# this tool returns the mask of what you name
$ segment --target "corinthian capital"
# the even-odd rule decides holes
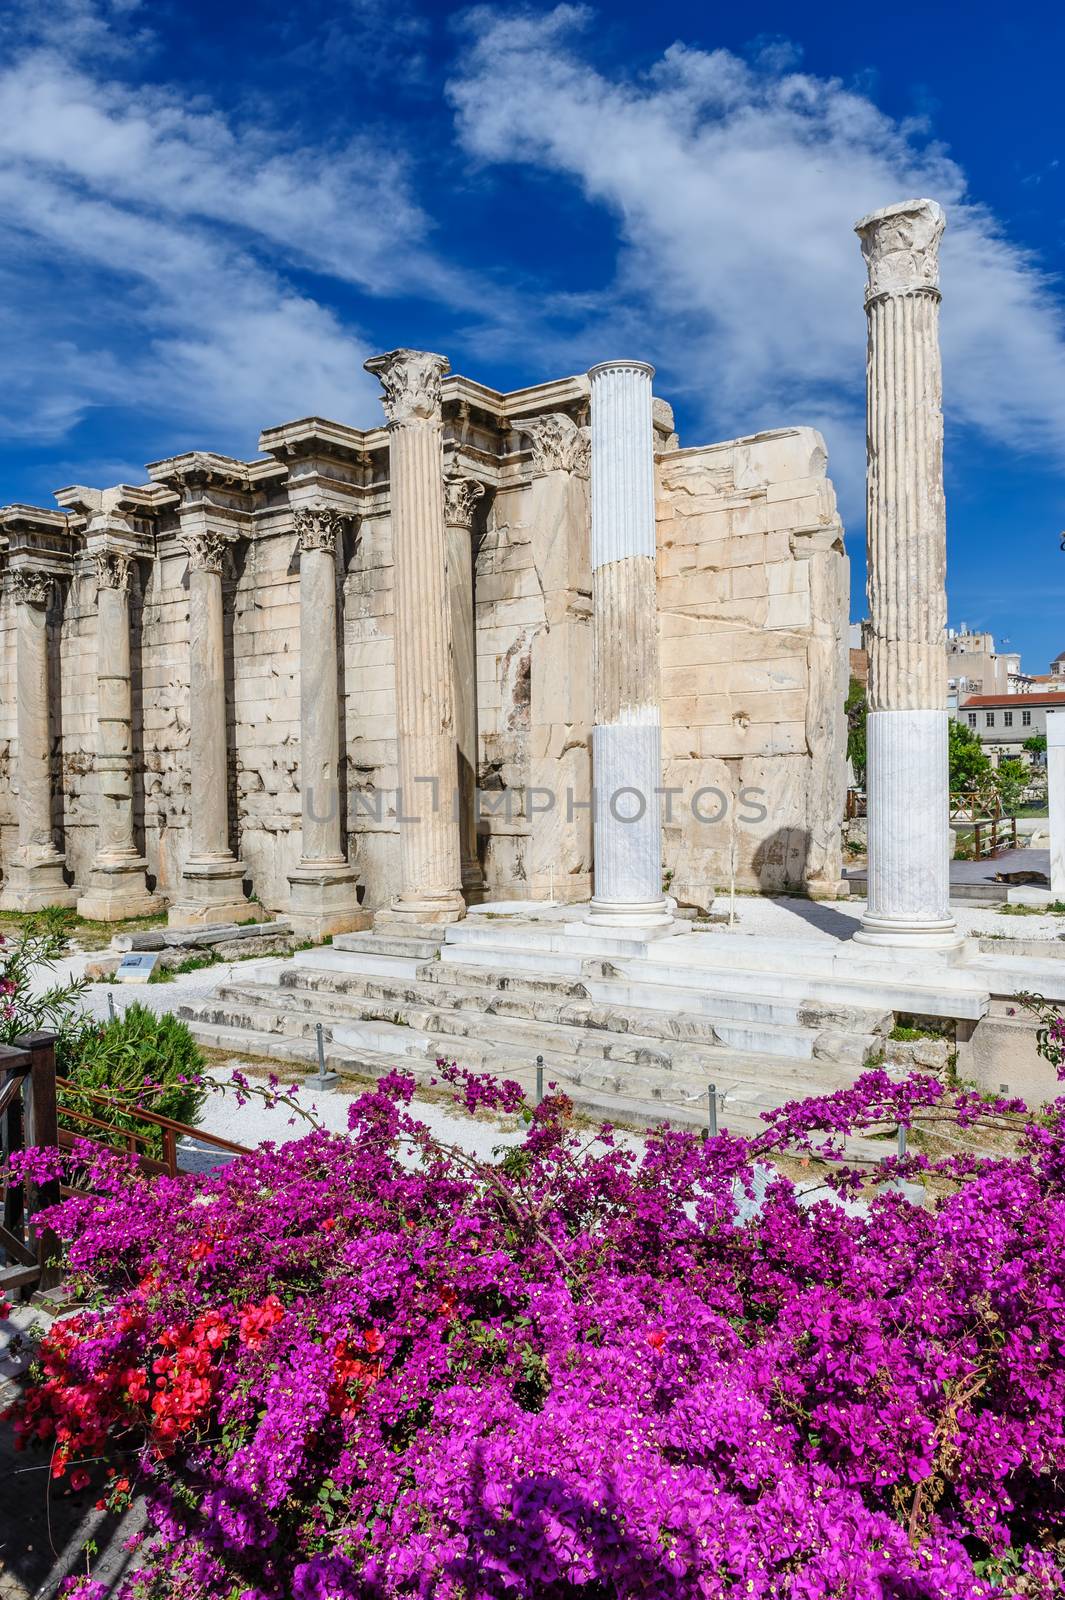
[[[364,364],[366,370],[378,377],[384,390],[383,403],[388,424],[394,426],[413,421],[439,421],[441,414],[442,379],[451,369],[446,357],[430,352],[402,348],[369,359]]]
[[[301,506],[294,511],[294,524],[301,553],[319,549],[335,554],[337,540],[350,517],[334,507],[323,504]]]
[[[52,574],[42,569],[24,567],[12,568],[10,573],[12,593],[17,604],[26,604],[45,608],[50,601],[54,579]]]
[[[937,291],[939,279],[938,255],[939,243],[945,227],[945,214],[937,202],[926,198],[894,204],[871,213],[855,225],[868,271],[867,301],[884,294],[901,294],[923,289]]]
[[[119,591],[129,591],[132,566],[132,558],[130,554],[115,550],[102,549],[94,552],[94,559],[96,570],[98,587]]]
[[[552,413],[514,421],[513,425],[530,438],[533,456],[533,473],[537,475],[559,470],[587,474],[589,466],[590,441],[588,429],[578,425],[565,413]]]
[[[204,571],[221,575],[226,548],[233,540],[232,536],[216,530],[198,530],[190,533],[181,532],[179,541],[189,558],[190,569],[194,571]]]
[[[456,472],[446,476],[444,481],[445,521],[448,526],[460,527],[470,530],[476,505],[485,493],[484,485],[477,480]]]

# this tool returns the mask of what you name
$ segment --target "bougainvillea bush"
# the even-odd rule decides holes
[[[14,1421],[27,1445],[49,1451],[52,1474],[119,1510],[133,1492],[147,1493],[152,1534],[116,1594],[131,1600],[681,1600],[718,1596],[796,1600],[953,1600],[1062,1593],[1065,1515],[1065,1104],[1019,1125],[1017,1104],[993,1104],[922,1078],[899,1084],[874,1071],[846,1092],[774,1112],[757,1139],[658,1132],[637,1152],[575,1128],[564,1096],[525,1109],[519,1088],[450,1071],[468,1107],[525,1114],[525,1142],[486,1164],[437,1143],[409,1111],[414,1081],[396,1074],[352,1105],[350,1138],[315,1130],[282,1148],[265,1147],[215,1174],[146,1181],[121,1154],[89,1154],[95,1187],[52,1211],[84,1307],[52,1327]],[[775,1153],[902,1121],[937,1144],[884,1164],[887,1177],[923,1171],[938,1198],[922,1207],[887,1185],[863,1209],[772,1175],[755,1215],[745,1203]],[[840,1165],[832,1182],[852,1199],[862,1176]],[[87,1576],[72,1591],[94,1600],[111,1592]],[[29,1157],[37,1176],[58,1158]]]

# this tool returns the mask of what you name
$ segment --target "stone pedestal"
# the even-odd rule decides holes
[[[347,858],[343,840],[339,769],[340,763],[336,548],[345,518],[332,507],[320,505],[297,508],[294,517],[300,552],[300,670],[302,847],[300,863],[289,876],[290,896],[289,919],[295,928],[316,938],[369,927],[372,918],[359,907],[356,875]]]
[[[395,604],[395,663],[399,792],[400,889],[387,920],[417,923],[448,923],[464,917],[458,821],[455,814],[456,734],[453,699],[452,636],[444,513],[441,381],[449,366],[443,356],[402,348],[364,363],[381,380],[390,435],[390,478]]]
[[[103,922],[154,914],[162,908],[163,899],[147,890],[147,862],[135,846],[133,821],[132,689],[131,682],[129,592],[133,554],[119,545],[104,543],[93,549],[98,578],[97,657],[97,843],[87,882],[77,903],[78,915]]]
[[[446,477],[444,487],[448,582],[451,614],[454,710],[457,769],[456,798],[458,812],[462,892],[467,905],[482,898],[484,883],[477,847],[476,796],[478,768],[477,687],[476,665],[473,527],[474,511],[484,492],[484,486],[476,480],[453,472]]]
[[[588,925],[646,932],[670,930],[674,920],[662,890],[661,765],[656,578],[656,542],[651,367],[643,362],[609,362],[591,369],[591,547],[593,590],[593,671],[595,706],[592,738],[594,891]]]
[[[867,584],[871,631],[867,738],[868,838],[868,903],[857,941],[931,949],[956,946],[961,940],[949,908],[949,784],[946,691],[946,563],[941,364],[938,337],[938,248],[944,225],[943,210],[932,200],[915,200],[882,209],[856,224],[868,270],[866,305],[869,326],[867,376],[868,437]]]
[[[52,816],[51,739],[50,731],[47,610],[54,582],[50,571],[22,565],[11,571],[11,585],[15,603],[16,623],[18,848],[8,867],[0,909],[25,912],[38,911],[49,906],[74,907],[78,893],[67,886],[64,874],[65,858],[55,845]]]
[[[1065,709],[1048,711],[1046,718],[1047,756],[1047,773],[1049,810],[1051,890],[1055,897],[1065,899]]]
[[[233,855],[228,838],[228,777],[222,588],[222,565],[228,536],[211,529],[182,535],[182,542],[190,558],[190,854],[183,866],[179,898],[171,906],[168,920],[173,927],[190,927],[242,921],[252,910],[243,892],[244,864]]]

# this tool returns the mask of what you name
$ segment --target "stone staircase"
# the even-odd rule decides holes
[[[453,928],[403,934],[357,933],[335,936],[332,946],[301,951],[278,972],[252,968],[178,1010],[202,1043],[243,1053],[307,1061],[315,1060],[317,1023],[323,1024],[328,1065],[343,1073],[376,1076],[398,1065],[431,1077],[438,1056],[514,1078],[531,1088],[542,1056],[546,1082],[557,1082],[589,1113],[637,1122],[705,1123],[708,1085],[725,1094],[721,1123],[746,1132],[762,1111],[792,1099],[845,1086],[879,1052],[896,1012],[979,1016],[987,1001],[972,980],[935,974],[891,966],[892,984],[885,990],[885,963],[873,957],[838,965],[835,947],[705,932],[656,941],[571,936],[560,922],[472,917]]]

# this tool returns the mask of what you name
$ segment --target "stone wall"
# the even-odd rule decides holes
[[[664,781],[678,792],[665,827],[666,870],[677,898],[702,906],[730,882],[765,891],[808,888],[811,893],[834,895],[841,879],[840,820],[845,799],[848,565],[822,438],[812,429],[792,429],[669,454],[658,459],[658,534]]]
[[[300,860],[300,564],[292,510],[302,494],[324,491],[350,518],[337,552],[342,820],[366,908],[388,904],[398,866],[394,608],[387,435],[309,419],[263,434],[264,457],[250,464],[189,457],[153,466],[150,485],[111,493],[137,550],[130,592],[134,829],[152,887],[173,899],[189,849],[190,808],[198,774],[190,772],[190,565],[180,537],[190,501],[181,474],[204,460],[223,487],[217,514],[240,521],[222,568],[231,846],[247,870],[246,889],[271,913],[287,909],[290,873]],[[839,829],[844,798],[847,566],[821,439],[809,429],[790,430],[698,449],[676,449],[668,408],[656,401],[660,631],[665,783],[678,790],[666,828],[666,872],[679,900],[703,905],[729,883],[733,856],[740,885],[833,892],[840,877]],[[502,397],[460,378],[445,381],[444,454],[486,485],[473,528],[480,805],[478,850],[488,897],[585,899],[591,891],[590,753],[592,696],[586,380],[579,377]],[[56,513],[38,513],[59,570],[48,614],[55,827],[69,875],[82,887],[96,840],[96,573],[85,543],[98,491],[68,490],[57,495],[71,515],[55,534]],[[6,578],[0,604],[0,863],[11,861],[17,842],[14,603]],[[710,787],[729,797],[729,818],[715,825],[695,820],[691,800]],[[34,539],[32,507],[23,511],[20,550]]]

